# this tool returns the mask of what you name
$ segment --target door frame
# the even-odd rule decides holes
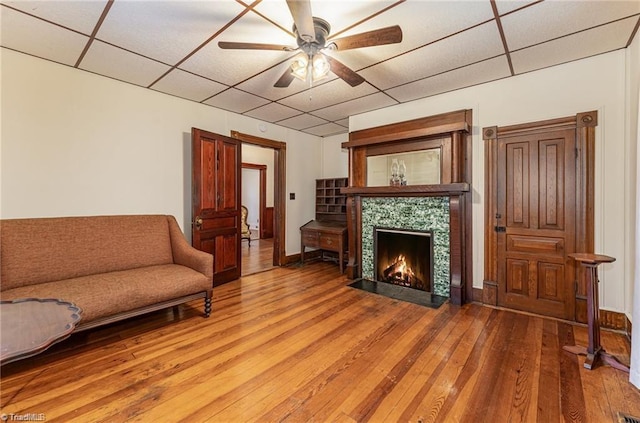
[[[237,131],[231,131],[231,137],[240,140],[241,142],[267,148],[274,149],[274,218],[275,222],[274,226],[273,249],[273,266],[281,266],[285,264],[286,257],[285,253],[286,225],[285,213],[286,201],[285,197],[286,187],[286,143],[241,133]]]
[[[263,223],[265,218],[266,210],[266,190],[267,166],[262,164],[258,164],[248,163],[243,162],[241,166],[243,170],[244,169],[259,170],[259,185],[258,189],[259,193],[259,216],[258,216],[260,224],[259,227],[259,238],[264,240],[264,227]]]
[[[502,136],[515,136],[561,129],[574,129],[576,133],[576,213],[575,246],[576,252],[594,253],[594,226],[595,128],[598,123],[598,111],[590,111],[562,118],[499,127],[495,126],[483,128],[482,132],[485,143],[485,197],[484,230],[485,241],[484,274],[482,298],[484,304],[497,305],[498,291],[498,244],[495,226],[498,201],[498,139]],[[574,320],[584,322],[587,318],[587,292],[581,268],[574,263],[576,270]]]

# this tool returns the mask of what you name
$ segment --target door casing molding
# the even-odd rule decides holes
[[[500,127],[496,126],[482,128],[482,133],[485,144],[485,213],[484,217],[485,227],[483,298],[484,303],[497,306],[498,272],[497,236],[494,229],[498,203],[498,166],[498,138],[510,137],[562,129],[574,129],[576,133],[576,210],[575,247],[577,252],[594,253],[594,210],[595,144],[595,128],[598,123],[598,111],[589,111],[567,117]],[[574,319],[580,322],[586,322],[587,318],[586,312],[587,306],[586,302],[587,292],[580,266],[576,266],[575,314]]]
[[[241,133],[237,131],[231,131],[231,137],[240,140],[241,142],[267,148],[274,149],[274,211],[275,223],[273,243],[273,266],[281,266],[285,264],[285,250],[286,228],[285,211],[286,201],[285,197],[286,189],[286,143]]]

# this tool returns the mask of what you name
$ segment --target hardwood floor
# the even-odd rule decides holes
[[[446,304],[436,310],[353,289],[334,263],[316,262],[300,267],[281,268],[248,276],[214,289],[213,311],[209,319],[202,317],[201,301],[85,333],[77,334],[42,355],[2,367],[1,413],[43,413],[47,421],[75,422],[168,421],[217,422],[394,422],[401,421],[424,422],[615,422],[617,410],[640,417],[640,392],[629,383],[627,374],[606,366],[590,371],[581,366],[584,359],[562,351],[561,345],[587,342],[586,327],[472,304],[459,307]],[[604,331],[601,340],[607,351],[628,360],[629,346],[623,335]]]
[[[242,268],[242,276],[250,275],[274,268],[273,263],[273,238],[268,239],[252,239],[250,247],[248,241],[243,240],[241,246]]]

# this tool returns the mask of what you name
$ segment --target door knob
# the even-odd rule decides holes
[[[197,229],[201,229],[203,224],[203,220],[200,216],[196,216],[195,220],[194,221],[195,226]]]

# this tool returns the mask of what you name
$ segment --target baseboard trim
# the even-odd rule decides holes
[[[482,303],[493,306],[497,306],[497,300],[498,286],[497,282],[493,281],[487,281],[483,281],[482,298]]]
[[[625,313],[623,313],[607,310],[600,309],[599,318],[600,327],[624,332],[629,339],[631,338],[632,328],[632,324]],[[498,287],[496,282],[490,281],[483,281],[483,288],[473,288],[473,301],[487,305],[497,307],[497,291]],[[509,310],[511,309],[502,307],[500,309]],[[578,323],[585,323],[578,320],[575,321]],[[546,317],[541,315],[540,315],[540,317]],[[517,312],[518,310],[512,310]]]
[[[476,288],[474,287],[472,291],[472,297],[474,302],[483,303],[483,289],[481,288]]]
[[[627,333],[628,326],[630,323],[627,318],[626,314],[607,310],[600,309],[599,318],[600,316],[600,327],[610,329],[623,331]]]

